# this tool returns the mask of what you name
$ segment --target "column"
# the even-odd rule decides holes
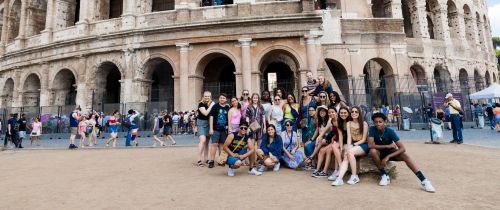
[[[392,0],[391,5],[391,10],[392,18],[402,19],[403,18],[402,13],[402,6],[401,2],[402,0],[396,0]],[[407,0],[403,0],[404,1],[406,1]]]
[[[194,104],[193,94],[191,93],[190,95],[189,84],[189,53],[190,47],[189,43],[177,43],[176,45],[178,49],[180,54],[179,58],[179,84],[180,92],[179,90],[180,95],[176,96],[180,99],[180,110],[187,110],[190,108],[192,101]]]
[[[441,37],[435,37],[438,39],[445,40],[443,41],[448,42],[451,40],[450,37],[450,32],[448,24],[447,10],[442,8],[441,8],[436,11],[435,12],[436,18],[434,19],[438,20],[434,23],[438,32],[437,34],[441,34]],[[447,5],[441,5],[442,7]]]
[[[50,68],[49,70],[49,65],[47,62],[43,62],[42,64],[41,62],[41,76],[40,81],[41,85],[40,90],[40,101],[39,105],[40,107],[45,106],[49,106],[50,100],[51,91],[47,90],[49,89],[49,82],[50,78],[49,74]]]
[[[315,42],[316,36],[312,35],[307,35],[305,36],[306,44],[307,64],[308,71],[309,70],[311,70],[314,76],[317,76],[317,67],[316,58],[317,60],[316,53],[316,44]]]
[[[252,87],[252,79],[251,52],[251,47],[252,39],[250,38],[243,38],[238,40],[240,44],[242,52],[241,64],[241,68],[243,79],[243,89],[249,90],[250,94],[251,93],[253,92]]]
[[[136,0],[124,0],[123,3],[124,3],[123,8],[122,21],[122,30],[127,30],[135,28],[136,18],[135,6]]]
[[[91,107],[92,100],[91,97],[92,90],[90,90],[90,100],[87,91],[87,87],[86,80],[87,82],[86,73],[87,64],[86,61],[86,57],[82,56],[77,56],[79,57],[75,57],[78,64],[79,69],[77,69],[76,84],[76,88],[77,92],[76,97],[76,105],[82,107],[82,109],[89,108]],[[90,77],[88,81],[91,81]],[[95,86],[90,85],[93,87]]]
[[[466,42],[466,29],[465,16],[463,12],[464,11],[459,11],[457,14],[458,21],[458,25],[459,37],[458,37],[462,42],[464,45]]]
[[[17,67],[16,67],[13,69],[14,73],[14,78],[13,76],[14,82],[14,89],[12,95],[13,95],[12,100],[12,107],[20,107],[22,106],[22,102],[23,94],[22,88],[20,84],[21,84],[21,78],[22,70]]]
[[[46,29],[41,32],[41,37],[42,43],[48,43],[52,42],[53,36],[54,21],[54,17],[57,17],[55,13],[55,0],[48,0],[47,5],[46,21],[45,28]]]
[[[24,39],[25,38],[26,28],[26,19],[27,13],[26,15],[27,7],[27,2],[26,0],[22,0],[21,3],[21,13],[20,22],[18,38]]]
[[[425,6],[425,1],[417,1],[415,7],[411,5],[409,5],[410,9],[415,8],[415,10],[411,12],[416,14],[411,14],[412,18],[412,23],[414,35],[417,38],[426,38],[426,39],[430,38],[430,36],[428,32],[427,18],[427,14]]]
[[[3,16],[1,17],[3,20],[3,24],[1,30],[2,30],[1,34],[0,47],[0,54],[3,54],[5,51],[5,45],[7,44],[8,36],[8,32],[9,18],[8,14],[10,10],[9,4],[10,6],[10,1],[8,0],[4,0],[4,9]]]
[[[75,25],[78,31],[78,34],[81,35],[86,35],[89,33],[89,29],[88,25],[90,20],[92,20],[91,14],[91,10],[94,8],[91,4],[96,1],[80,1],[79,20]]]

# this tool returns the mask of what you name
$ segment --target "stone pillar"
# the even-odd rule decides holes
[[[85,81],[89,81],[93,80],[90,78],[86,78],[87,66],[87,62],[86,57],[82,56],[78,56],[80,57],[76,57],[76,62],[78,62],[79,69],[77,70],[76,83],[76,88],[77,92],[75,101],[76,105],[82,107],[82,109],[89,107],[89,109],[92,105],[92,100],[91,96],[92,90],[90,90],[90,98],[89,96],[89,92],[87,92],[87,82]],[[95,87],[93,86],[91,85],[91,87]]]
[[[306,35],[305,38],[306,43],[307,63],[307,68],[312,71],[313,75],[317,76],[317,68],[316,42],[316,36],[312,35]]]
[[[136,16],[135,7],[136,0],[123,0],[124,6],[123,4],[124,10],[122,16],[122,30],[128,30],[133,29],[135,28],[136,20]]]
[[[1,17],[3,21],[3,24],[1,30],[0,50],[0,54],[3,54],[5,51],[5,45],[7,44],[8,40],[8,30],[9,18],[8,13],[10,10],[10,6],[9,8],[10,2],[9,0],[4,0],[4,9],[3,16]]]
[[[18,37],[15,38],[17,46],[20,48],[24,48],[25,44],[26,24],[27,26],[26,22],[27,14],[26,15],[27,7],[27,2],[26,0],[22,0],[21,3],[21,13],[19,29]]]
[[[14,78],[13,76],[14,82],[14,86],[12,103],[12,107],[21,107],[22,105],[23,91],[22,93],[21,78],[22,70],[17,67],[13,69],[14,73]]]
[[[480,50],[485,51],[486,44],[485,46],[484,28],[483,23],[481,18],[477,19],[476,19],[478,39],[476,40],[478,40],[477,44],[479,45],[480,49]]]
[[[402,0],[393,0],[391,2],[391,10],[392,18],[401,19],[403,19],[402,10],[402,6],[401,2]],[[407,0],[403,0],[404,1],[406,1]]]
[[[425,4],[425,1],[417,1],[415,6],[409,4],[410,9],[415,8],[416,9],[412,11],[411,18],[412,16],[412,22],[414,37],[419,38],[426,38],[426,39],[430,38],[430,36],[428,32],[427,15]]]
[[[252,68],[251,61],[252,63],[251,56],[251,47],[252,39],[250,38],[243,38],[238,40],[240,44],[242,52],[241,64],[241,68],[243,79],[242,77],[243,83],[243,89],[249,90],[250,94],[251,93],[253,92],[252,85]]]
[[[41,31],[41,42],[44,43],[48,43],[52,42],[53,38],[54,21],[54,17],[58,17],[56,15],[55,1],[57,0],[48,0],[47,5],[46,19],[45,26],[45,30]]]
[[[439,9],[435,11],[434,10],[435,16],[435,30],[439,30],[437,31],[438,36],[434,38],[438,39],[446,41],[444,42],[449,42],[450,40],[450,32],[448,24],[447,10],[442,8]],[[435,32],[436,34],[436,31],[434,31]]]
[[[47,90],[49,89],[49,83],[50,77],[49,70],[50,72],[49,64],[45,62],[43,63],[41,63],[41,76],[40,81],[41,85],[40,90],[40,101],[39,105],[40,107],[44,106],[48,106],[50,105],[50,101],[51,91]]]
[[[179,67],[179,78],[180,98],[180,105],[179,109],[182,111],[188,110],[190,107],[190,105],[194,103],[195,99],[193,98],[194,94],[190,93],[190,90],[186,87],[189,87],[189,53],[190,47],[189,43],[177,43],[176,45],[178,49],[180,54]]]
[[[467,27],[465,22],[465,18],[466,18],[463,12],[461,11],[460,11],[457,13],[458,23],[457,29],[459,32],[458,40],[459,38],[464,44],[466,41],[466,27]]]

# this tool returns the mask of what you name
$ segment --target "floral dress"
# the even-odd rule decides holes
[[[256,121],[260,126],[262,128],[255,132],[254,130],[250,135],[250,139],[251,138],[255,140],[259,140],[262,139],[262,135],[264,134],[265,130],[264,131],[265,123],[265,119],[262,117],[265,115],[265,111],[263,106],[262,105],[255,107],[253,105],[249,105],[246,110],[246,112],[245,116],[249,118],[249,124],[251,124]]]

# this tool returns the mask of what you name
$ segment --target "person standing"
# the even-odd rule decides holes
[[[12,113],[14,114],[11,114],[9,119],[7,123],[7,129],[6,136],[4,144],[4,148],[5,146],[6,148],[8,139],[10,138],[10,140],[14,145],[16,149],[17,147],[18,149],[19,145],[17,137],[18,133],[17,134],[18,127],[17,122],[17,113]]]
[[[164,142],[160,139],[158,138],[158,134],[160,134],[160,132],[164,125],[162,117],[163,116],[159,116],[156,112],[153,116],[153,142],[154,142],[152,146],[155,147],[156,147],[156,143],[159,142],[160,144],[160,146],[164,146]]]
[[[172,129],[173,127],[173,135],[177,135],[179,131],[178,132],[179,127],[179,123],[180,117],[177,113],[178,112],[174,112],[172,116],[172,120],[173,124]]]
[[[460,103],[458,100],[454,99],[452,94],[448,93],[445,98],[447,103],[444,105],[449,107],[451,124],[453,136],[453,140],[449,143],[454,143],[461,144],[463,143],[462,128],[461,118],[460,114],[463,113]]]
[[[19,148],[23,148],[22,145],[22,140],[26,138],[26,134],[27,122],[24,112],[19,119],[17,123],[19,127],[19,134],[18,138]]]
[[[80,116],[81,109],[78,105],[72,113],[71,112],[69,117],[70,121],[70,142],[69,149],[74,149],[79,148],[75,145],[74,144],[76,135],[78,134],[78,127]]]
[[[138,142],[134,139],[137,137],[138,131],[138,127],[139,129],[138,123],[136,123],[140,114],[138,111],[130,109],[128,112],[128,115],[123,124],[124,124],[125,127],[128,127],[128,131],[127,135],[126,142],[125,146],[130,146],[135,145],[133,146],[138,146]]]
[[[42,133],[42,124],[39,119],[40,118],[37,117],[33,118],[33,121],[31,125],[30,145],[31,147],[33,143],[33,141],[36,141],[36,145],[39,146],[40,146],[40,137]]]
[[[163,135],[164,140],[162,141],[167,142],[167,140],[173,141],[171,145],[175,145],[176,143],[172,136],[172,127],[173,123],[172,118],[168,113],[165,113],[165,115],[163,119],[164,120]]]
[[[282,130],[282,126],[281,125],[283,118],[284,113],[283,112],[281,105],[280,107],[281,102],[281,98],[279,95],[275,95],[277,96],[274,96],[274,102],[270,109],[268,114],[267,117],[268,118],[267,120],[269,123],[269,125],[273,124],[276,130],[276,133],[280,134]]]
[[[109,147],[109,144],[112,140],[113,142],[112,146],[115,147],[116,147],[116,141],[118,134],[118,127],[120,124],[119,120],[120,116],[120,114],[118,110],[115,110],[109,118],[107,122],[109,129],[110,137],[106,142],[106,146]]]
[[[92,112],[89,116],[85,123],[86,123],[86,133],[88,137],[89,146],[92,147],[96,145],[97,145],[97,129],[96,127],[97,123],[96,118],[97,114],[96,112]]]
[[[250,103],[250,94],[248,90],[243,90],[242,95],[240,98],[240,103],[241,107],[240,110],[241,116],[245,116],[246,112],[247,109]]]
[[[201,167],[204,166],[203,163],[208,160],[209,146],[209,124],[208,122],[210,113],[212,108],[215,104],[212,100],[212,95],[210,91],[204,91],[202,100],[198,103],[198,114],[196,122],[197,128],[197,133],[199,137],[198,154],[198,160],[197,165]]]
[[[488,102],[487,106],[486,110],[485,110],[489,121],[491,130],[494,130],[495,126],[495,120],[494,122],[495,117],[493,111],[493,106],[489,103]]]
[[[220,94],[219,99],[219,103],[213,106],[209,115],[209,133],[211,136],[210,159],[208,163],[208,168],[214,168],[214,161],[217,150],[222,150],[222,147],[226,140],[227,134],[229,105],[226,102],[227,98],[225,94]]]
[[[425,122],[429,122],[431,118],[435,117],[434,116],[434,108],[433,108],[431,103],[430,102],[426,108],[425,107],[426,118]]]
[[[231,107],[228,112],[228,118],[229,122],[228,131],[230,133],[238,132],[239,126],[239,124],[242,118],[242,115],[241,111],[242,107],[240,103],[236,97],[232,97],[230,100],[230,105]]]
[[[500,131],[500,103],[496,103],[495,106],[494,110],[493,108],[493,113],[495,114],[496,124],[496,128],[499,133]]]

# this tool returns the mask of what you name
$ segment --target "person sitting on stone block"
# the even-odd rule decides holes
[[[424,190],[428,192],[435,192],[435,189],[430,182],[424,175],[406,152],[406,150],[395,131],[385,126],[387,118],[383,113],[375,113],[372,117],[375,126],[370,127],[368,137],[368,143],[371,155],[375,164],[380,171],[381,179],[379,183],[380,186],[385,186],[390,184],[390,179],[385,169],[384,169],[388,161],[404,161],[408,167],[412,170],[419,179]]]

